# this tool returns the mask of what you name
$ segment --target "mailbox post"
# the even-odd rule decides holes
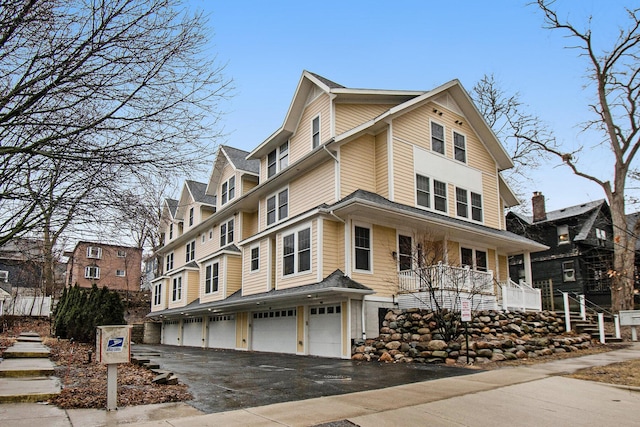
[[[632,336],[632,341],[638,341],[636,326],[640,326],[640,310],[621,310],[619,313],[620,320],[620,324],[624,326],[631,326]]]
[[[110,326],[98,326],[96,333],[96,354],[98,362],[107,365],[107,409],[108,411],[117,409],[117,365],[121,363],[130,363],[130,334],[132,326],[128,325],[112,325]]]

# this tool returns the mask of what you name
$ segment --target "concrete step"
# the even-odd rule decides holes
[[[154,362],[149,362],[143,364],[144,367],[151,370],[152,369],[159,369],[160,367],[160,365],[158,363]]]
[[[22,377],[40,377],[53,375],[55,364],[50,360],[46,358],[12,358],[1,361],[0,364],[0,377],[4,378],[9,377],[15,378]]]
[[[42,344],[33,342],[15,342],[14,345],[4,350],[3,355],[4,358],[48,358],[50,355],[50,349]]]
[[[61,389],[60,383],[58,379],[54,377],[35,377],[31,378],[0,378],[0,403],[36,402],[49,400],[59,394]]]

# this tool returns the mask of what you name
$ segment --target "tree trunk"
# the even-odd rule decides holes
[[[635,265],[635,250],[636,238],[630,235],[627,225],[624,200],[620,194],[613,193],[610,201],[614,234],[613,238],[614,254],[613,269],[610,273],[611,277],[611,297],[612,309],[615,313],[621,310],[632,310],[634,307],[634,287]]]

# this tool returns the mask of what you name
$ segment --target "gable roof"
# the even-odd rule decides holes
[[[547,212],[545,220],[536,221],[535,224],[541,224],[547,222],[553,222],[579,216],[599,208],[603,205],[607,205],[604,199],[593,201],[556,210]],[[534,224],[533,217],[529,215],[526,215],[511,211],[509,214],[515,215],[529,225]]]
[[[192,196],[194,201],[200,203],[212,206],[215,206],[216,202],[216,197],[206,194],[207,184],[191,180],[186,180],[185,183],[186,187]]]
[[[249,152],[226,145],[221,145],[218,150],[208,182],[206,186],[206,194],[215,195],[219,181],[225,166],[229,164],[237,171],[252,175],[259,176],[260,166],[260,161],[257,159],[248,159]]]
[[[168,210],[172,218],[175,218],[177,211],[179,201],[174,199],[169,198],[165,198],[165,206]]]

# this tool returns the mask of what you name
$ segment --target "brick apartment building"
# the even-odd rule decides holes
[[[142,249],[138,248],[100,243],[80,241],[72,252],[64,253],[68,256],[66,280],[66,286],[72,286],[77,284],[81,287],[90,287],[95,283],[100,288],[105,286],[112,290],[120,290],[139,291],[141,282],[141,267]]]

